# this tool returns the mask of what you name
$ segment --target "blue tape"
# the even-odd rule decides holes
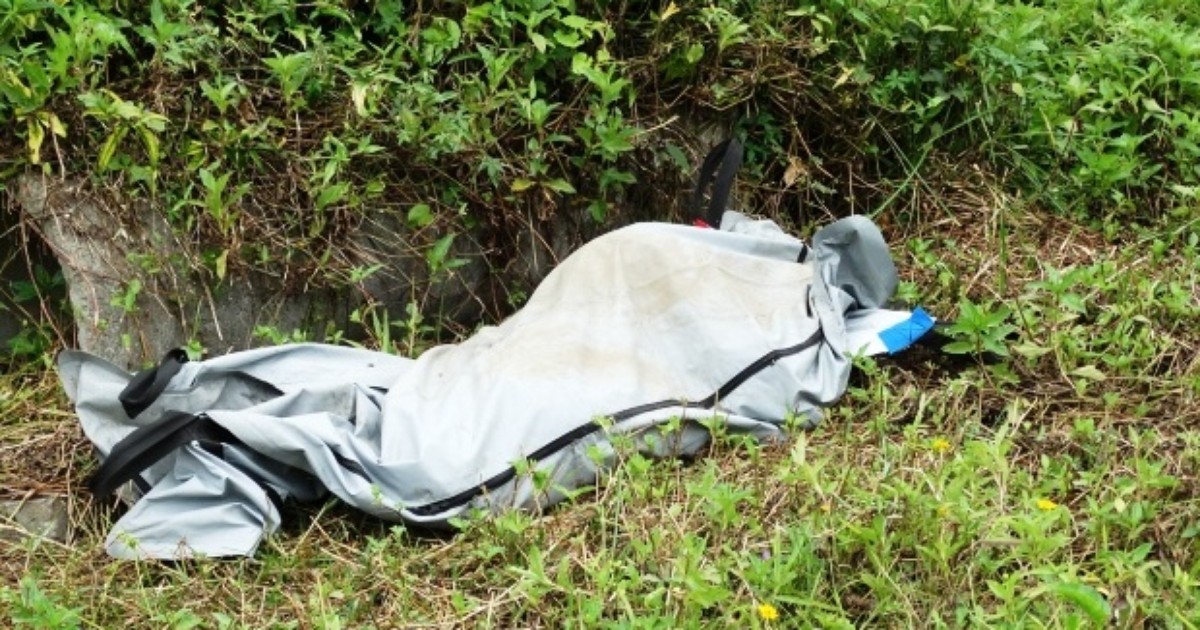
[[[914,343],[932,329],[934,325],[934,321],[922,308],[918,307],[912,311],[910,318],[877,333],[890,355],[905,349]]]

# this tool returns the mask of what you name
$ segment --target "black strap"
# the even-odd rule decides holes
[[[176,348],[170,351],[165,355],[159,365],[154,368],[142,371],[136,374],[118,396],[119,401],[130,419],[134,418],[151,405],[165,389],[170,381],[180,370],[183,364],[189,360],[185,350]]]
[[[697,219],[703,220],[709,226],[719,228],[722,215],[726,208],[736,173],[742,163],[744,152],[743,144],[735,138],[730,138],[715,146],[704,159],[701,165],[692,198],[692,207]],[[716,175],[707,209],[703,211],[703,198],[705,190]]]
[[[216,446],[222,443],[237,442],[236,438],[228,431],[204,415],[196,415],[180,411],[167,411],[162,417],[150,424],[140,427],[116,444],[97,472],[89,481],[89,488],[97,497],[104,497],[181,446],[196,441]]]

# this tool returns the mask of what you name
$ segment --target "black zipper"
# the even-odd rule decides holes
[[[807,339],[796,345],[771,351],[756,360],[739,372],[709,396],[695,402],[668,400],[634,406],[606,416],[615,424],[649,412],[672,407],[682,407],[686,409],[711,409],[721,400],[726,398],[753,376],[784,358],[797,354],[819,343],[823,338],[823,331],[819,328]],[[504,471],[488,479],[484,483],[444,499],[418,507],[408,508],[409,512],[417,516],[429,516],[452,509],[469,502],[482,493],[497,489],[515,478],[517,469],[510,467]],[[551,441],[525,458],[535,463],[546,458],[575,442],[601,429],[603,425],[592,420]],[[347,466],[339,459],[345,469],[365,477],[365,472],[356,462],[353,468]]]

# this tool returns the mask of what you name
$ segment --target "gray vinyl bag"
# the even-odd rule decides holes
[[[133,375],[89,354],[70,350],[59,355],[60,375],[86,433],[104,462],[92,485],[101,496],[132,482],[133,505],[114,526],[105,545],[119,559],[250,555],[279,524],[282,502],[319,500],[331,493],[355,508],[384,519],[439,527],[470,510],[539,509],[561,500],[569,491],[594,483],[600,469],[615,462],[613,435],[629,435],[645,450],[661,457],[694,453],[708,442],[710,421],[763,440],[779,439],[789,416],[815,425],[825,407],[845,392],[853,355],[897,352],[927,332],[934,323],[922,310],[885,310],[898,279],[879,229],[865,217],[844,218],[817,231],[808,246],[771,223],[724,211],[719,228],[641,222],[598,237],[566,258],[535,290],[524,307],[499,325],[482,329],[463,343],[436,347],[413,359],[353,348],[314,343],[249,350],[194,363],[178,350],[153,369]],[[682,429],[662,430],[674,418]]]

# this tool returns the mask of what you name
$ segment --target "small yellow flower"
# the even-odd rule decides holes
[[[776,621],[779,617],[779,611],[771,604],[764,603],[758,605],[757,610],[759,617],[768,622]]]
[[[937,515],[941,518],[946,518],[950,516],[951,510],[949,505],[942,503],[937,508]]]
[[[1045,498],[1039,498],[1036,502],[1036,507],[1040,510],[1044,512],[1052,511],[1058,507],[1057,503],[1049,499]]]
[[[932,441],[931,446],[932,450],[940,454],[948,453],[951,449],[951,443],[947,440],[943,438],[937,438]]]

